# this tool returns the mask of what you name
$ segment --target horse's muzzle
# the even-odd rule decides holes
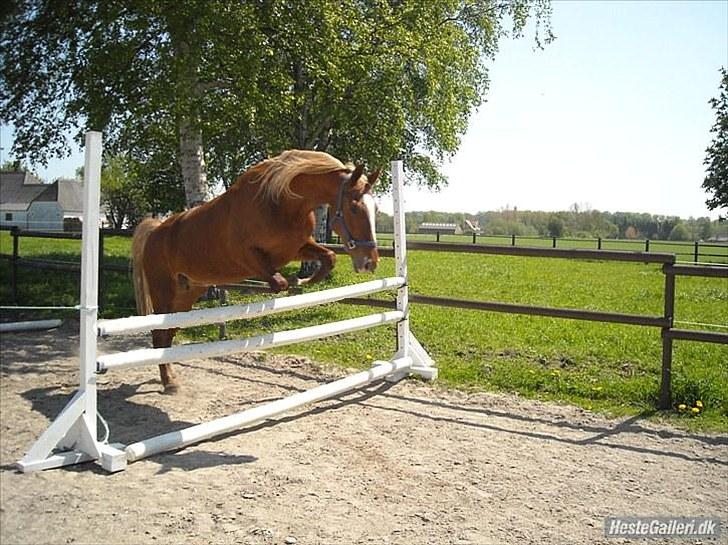
[[[362,259],[358,259],[354,260],[354,270],[358,273],[371,273],[375,271],[378,265],[377,261],[369,257],[366,257]]]

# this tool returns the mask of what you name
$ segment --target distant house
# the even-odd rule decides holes
[[[424,234],[429,233],[452,234],[457,234],[458,226],[454,223],[444,223],[422,222],[418,227],[418,233],[422,233]]]
[[[59,179],[50,184],[45,184],[29,172],[0,172],[0,227],[17,227],[29,230],[64,230],[64,223],[78,223],[82,215],[82,184],[76,180]]]
[[[480,234],[481,230],[477,223],[466,220],[460,225],[453,223],[437,223],[423,222],[418,227],[418,233],[427,233],[454,234],[458,235],[475,233]]]

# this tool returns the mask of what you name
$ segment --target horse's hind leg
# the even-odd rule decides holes
[[[149,291],[155,313],[160,314],[172,312],[173,305],[173,301],[175,297],[175,283],[173,278],[163,274],[159,274],[152,276],[148,274],[147,279],[149,287]],[[152,330],[153,348],[166,348],[171,346],[176,333],[176,329],[168,329],[164,330]],[[159,364],[160,376],[165,392],[171,393],[177,391],[179,387],[172,371],[171,365],[167,364]]]
[[[160,377],[165,393],[175,393],[179,390],[179,386],[172,368],[171,364],[159,364]],[[168,329],[166,330],[156,330],[152,331],[153,343],[154,348],[166,348],[171,346],[177,330],[175,329]]]
[[[179,277],[173,280],[164,282],[164,286],[158,286],[156,293],[157,297],[154,302],[155,313],[164,313],[188,311],[206,288],[199,286],[193,286],[183,277]],[[171,363],[159,364],[160,378],[166,393],[176,393],[180,388]],[[154,348],[163,348],[170,347],[178,329],[168,329],[166,330],[156,330],[152,332]]]

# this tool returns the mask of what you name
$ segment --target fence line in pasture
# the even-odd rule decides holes
[[[510,244],[472,244],[416,240],[415,236],[408,236],[408,246],[411,251],[454,252],[525,257],[629,262],[661,264],[664,277],[663,301],[664,307],[662,316],[648,316],[575,309],[545,307],[490,301],[472,301],[419,294],[409,294],[412,303],[495,312],[523,314],[661,328],[662,338],[662,364],[659,407],[666,410],[671,404],[671,377],[673,340],[682,340],[728,344],[728,334],[694,329],[679,329],[674,326],[682,322],[674,320],[675,278],[681,276],[728,279],[728,264],[689,264],[678,262],[676,253],[655,252],[656,247],[663,245],[678,246],[676,242],[656,241],[616,241],[609,238],[609,242],[640,244],[640,250],[604,249],[606,239],[598,239],[598,249],[559,247],[556,241],[582,241],[586,239],[552,239],[551,248],[515,245],[516,237],[512,235]],[[22,258],[18,256],[18,238],[23,237],[69,239],[80,239],[79,233],[44,233],[13,230],[13,256],[4,256],[12,261],[12,281],[14,298],[17,304],[17,267],[24,266],[77,272],[81,269],[78,263]],[[128,266],[104,263],[103,236],[130,236],[131,231],[100,229],[99,271],[127,272]],[[350,296],[343,303],[389,308],[394,307],[391,302]],[[700,243],[700,247],[725,248],[726,254],[699,254],[705,256],[728,257],[728,244]],[[99,306],[103,303],[105,283],[101,274],[99,280]],[[254,284],[247,283],[242,286],[247,292],[268,290]],[[379,254],[384,257],[394,257],[394,249],[382,247]],[[345,253],[342,245],[328,245],[334,252]],[[693,257],[698,258],[699,242],[691,243],[694,249]],[[225,336],[224,320],[221,325],[221,337]],[[480,238],[495,238],[488,234]],[[241,286],[229,286],[235,290]],[[222,299],[226,296],[223,288]],[[524,239],[535,237],[518,237]],[[706,325],[697,323],[691,325]]]
[[[629,246],[634,247],[636,251],[652,252],[666,246],[686,251],[670,251],[677,256],[690,256],[693,263],[701,263],[703,258],[723,258],[728,265],[728,243],[697,241],[674,241],[650,239],[634,239],[588,238],[552,237],[517,235],[497,235],[473,233],[469,235],[458,235],[437,231],[430,233],[408,234],[408,241],[432,241],[440,243],[448,242],[479,244],[486,244],[519,247],[542,247],[561,248],[576,247],[584,249],[594,249],[601,250],[616,246]],[[384,240],[390,237],[391,233],[378,233],[379,237]],[[714,253],[712,249],[716,249],[721,253]],[[711,250],[711,254],[703,250],[706,249]]]

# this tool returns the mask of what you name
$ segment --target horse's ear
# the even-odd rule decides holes
[[[357,165],[354,170],[349,179],[349,182],[353,185],[355,184],[362,175],[364,170],[364,166],[362,165]]]
[[[377,169],[368,176],[368,184],[370,189],[373,187],[377,180],[381,172],[381,169]]]

